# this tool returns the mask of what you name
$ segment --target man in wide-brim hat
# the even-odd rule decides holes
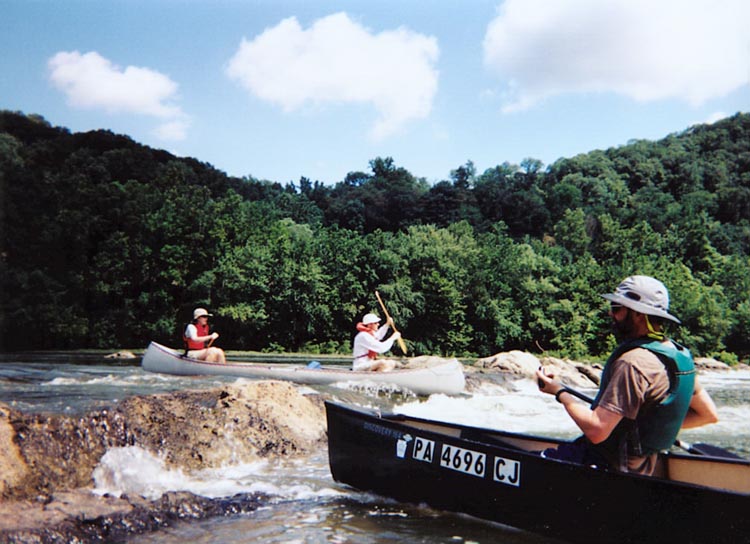
[[[678,318],[669,313],[669,297],[667,289],[662,282],[652,277],[636,275],[624,279],[613,292],[601,296],[610,302],[609,312],[614,332],[621,342],[610,356],[604,368],[598,393],[591,407],[581,403],[560,383],[540,369],[537,373],[541,391],[554,395],[584,434],[572,444],[564,444],[559,448],[545,451],[543,455],[621,471],[649,475],[653,474],[658,451],[669,449],[674,442],[680,429],[700,426],[718,421],[716,408],[708,393],[697,383],[692,356],[686,348],[667,338],[663,329],[667,322],[681,323]]]

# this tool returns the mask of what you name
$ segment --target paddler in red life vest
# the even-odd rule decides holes
[[[208,318],[212,316],[203,308],[196,308],[193,313],[193,319],[192,323],[188,324],[184,333],[183,339],[187,346],[187,357],[211,362],[226,363],[225,356],[223,349],[208,345],[219,337],[218,333],[209,331]]]
[[[381,320],[377,315],[369,313],[364,316],[362,322],[356,324],[358,334],[354,337],[353,350],[353,371],[389,371],[394,369],[396,365],[395,361],[384,359],[380,360],[376,359],[378,354],[389,351],[396,340],[401,336],[400,332],[395,332],[386,340],[382,341],[393,322],[390,318],[383,326],[378,326]]]

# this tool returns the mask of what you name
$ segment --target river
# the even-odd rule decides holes
[[[253,542],[284,543],[383,543],[397,540],[405,544],[429,543],[551,543],[556,541],[466,516],[437,511],[422,505],[407,505],[355,490],[332,481],[324,450],[303,458],[266,460],[248,465],[234,465],[190,475],[166,469],[160,461],[142,449],[132,447],[109,452],[102,461],[111,473],[117,474],[118,490],[96,483],[98,493],[137,493],[154,499],[167,490],[185,490],[209,497],[225,497],[239,493],[262,492],[272,497],[267,504],[253,513],[189,522],[127,540],[133,543],[216,543]],[[143,372],[138,360],[110,361],[95,355],[38,354],[0,355],[0,401],[23,412],[51,412],[74,415],[109,406],[128,396],[187,389],[208,388],[235,381],[231,378],[191,378],[167,376]],[[577,436],[576,429],[559,404],[537,391],[532,380],[505,381],[488,379],[463,396],[434,395],[428,398],[343,386],[314,389],[335,400],[441,420],[460,422],[485,427],[566,437]],[[681,439],[691,442],[709,442],[750,457],[750,370],[702,373],[700,379],[718,405],[720,423],[682,433]]]

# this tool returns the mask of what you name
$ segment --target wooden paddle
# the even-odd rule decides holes
[[[387,320],[392,321],[392,320],[380,296],[378,291],[376,289],[375,293],[380,305]],[[397,341],[401,350],[405,354],[407,353],[407,349],[404,341],[400,336]],[[393,328],[394,332],[398,332],[398,331],[393,323]]]
[[[733,459],[743,459],[742,457],[717,446],[709,444],[691,444],[678,439],[674,443],[674,445],[690,453],[697,455],[710,456]],[[563,389],[570,394],[588,403],[593,405],[594,399],[586,395],[567,386],[563,386]]]

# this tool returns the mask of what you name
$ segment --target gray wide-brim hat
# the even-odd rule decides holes
[[[604,298],[616,304],[620,304],[637,312],[656,317],[665,318],[678,324],[682,322],[676,317],[668,313],[669,305],[669,294],[664,284],[660,281],[648,276],[635,275],[627,278],[620,283],[614,293],[601,295]]]

